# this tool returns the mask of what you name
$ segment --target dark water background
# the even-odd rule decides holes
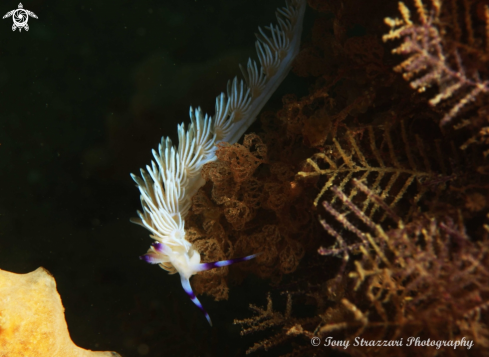
[[[210,329],[205,319],[184,293],[178,277],[169,275],[160,268],[143,263],[137,257],[146,252],[151,242],[148,231],[129,222],[140,208],[139,194],[129,175],[151,162],[151,149],[156,148],[162,136],[176,136],[176,123],[187,122],[189,105],[200,106],[209,114],[214,114],[214,98],[226,88],[226,81],[239,74],[238,63],[245,64],[249,56],[255,57],[253,34],[257,28],[275,21],[274,12],[284,1],[243,0],[119,1],[23,1],[24,8],[34,12],[39,18],[29,20],[30,31],[12,32],[12,18],[0,20],[0,269],[24,274],[42,266],[54,275],[66,312],[66,317],[72,340],[85,349],[118,351],[122,356],[241,356],[260,336],[240,337],[240,326],[233,325],[233,319],[252,316],[248,304],[265,305],[268,282],[250,276],[241,286],[231,287],[229,301],[217,302],[203,295],[201,300],[213,319],[214,327]],[[303,94],[308,86],[291,74],[267,105],[266,110],[280,109],[282,95],[288,93]],[[0,15],[18,7],[15,1],[1,1]],[[309,8],[303,38],[309,35],[313,14]]]

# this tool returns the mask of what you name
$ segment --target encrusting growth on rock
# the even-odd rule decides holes
[[[0,270],[0,356],[11,357],[106,357],[121,357],[117,352],[101,352],[86,350],[75,345],[71,340],[64,314],[64,308],[56,288],[56,282],[49,272],[43,268],[39,268],[29,274],[18,274]]]

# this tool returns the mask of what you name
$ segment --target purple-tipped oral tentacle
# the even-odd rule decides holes
[[[141,260],[143,260],[148,263],[153,264],[160,264],[167,261],[163,259],[163,255],[168,255],[170,251],[170,250],[165,244],[158,242],[156,242],[152,244],[152,248],[148,253],[141,256],[140,257]]]
[[[170,250],[166,245],[160,242],[154,242],[152,245],[152,246],[157,252],[162,253],[168,255]]]
[[[211,326],[212,326],[212,322],[209,315],[203,307],[201,303],[195,295],[192,289],[188,278],[186,278],[183,276],[181,276],[181,280],[182,286],[185,291],[192,301],[204,314],[206,318],[210,325]]]
[[[228,266],[232,264],[250,260],[262,254],[263,253],[258,253],[256,254],[255,254],[239,258],[232,259],[214,262],[204,263],[199,264],[196,269],[196,271],[204,271],[209,270],[214,268]]]
[[[138,257],[142,260],[148,263],[153,264],[160,264],[164,262],[162,258],[159,254],[152,252],[151,252]]]

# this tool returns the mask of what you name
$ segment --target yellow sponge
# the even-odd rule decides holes
[[[64,308],[56,288],[55,280],[48,271],[41,267],[29,274],[17,274],[0,270],[0,357],[88,357],[121,357],[116,352],[95,352],[83,349],[75,345],[70,338],[64,314]]]

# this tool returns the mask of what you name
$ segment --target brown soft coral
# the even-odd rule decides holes
[[[289,141],[281,140],[278,133],[271,142],[280,142],[283,146],[269,147],[268,156],[278,162],[302,162],[294,159],[309,151],[307,162],[295,165],[303,181],[292,181],[287,188],[273,181],[274,201],[267,208],[279,208],[281,194],[294,192],[311,200],[309,189],[315,185],[317,209],[326,232],[320,251],[323,261],[309,255],[289,277],[282,292],[289,297],[285,314],[272,309],[271,300],[267,309],[252,308],[258,316],[235,322],[243,325],[242,334],[269,329],[271,337],[256,343],[248,352],[284,344],[290,347],[288,356],[312,355],[319,350],[311,345],[312,336],[323,340],[329,336],[342,341],[359,337],[369,340],[394,340],[413,336],[426,340],[456,340],[464,336],[476,343],[473,349],[425,349],[353,347],[342,351],[356,355],[487,355],[489,343],[488,313],[489,225],[483,224],[489,208],[488,163],[487,105],[482,94],[462,111],[465,117],[454,129],[437,125],[471,89],[459,86],[461,96],[443,97],[443,103],[434,107],[421,95],[412,91],[402,78],[390,70],[399,59],[389,54],[381,44],[382,19],[395,12],[394,3],[329,0],[309,0],[311,6],[326,14],[316,20],[311,43],[305,45],[294,66],[297,75],[317,77],[310,87],[310,94],[298,100],[294,95],[284,96],[284,108],[275,116]],[[429,11],[418,9],[424,20],[425,29],[439,28],[438,35],[453,45],[444,48],[451,53],[450,63],[432,62],[446,68],[445,74],[458,76],[453,54],[458,49],[466,78],[484,83],[479,89],[486,90],[487,68],[479,65],[487,62],[485,37],[479,36],[488,29],[489,9],[484,1],[477,5],[478,23],[457,29],[458,19],[467,22],[474,16],[475,3],[470,1],[433,1]],[[434,79],[433,87],[427,88],[428,96],[437,94],[436,90],[454,90],[448,76],[422,77],[434,73],[429,66],[409,79]],[[296,305],[314,305],[317,311],[308,315],[291,310],[292,296]],[[432,6],[441,4],[452,12],[438,17]],[[436,52],[424,52],[424,59],[434,59]],[[411,21],[411,29],[422,33],[421,26]],[[435,85],[438,78],[449,79],[440,88]],[[257,236],[245,242],[248,246],[261,241]],[[469,50],[480,57],[471,59],[467,54]],[[312,224],[311,220],[301,228],[305,232]],[[421,41],[424,37],[413,37],[412,42]],[[376,11],[364,11],[367,4]],[[271,138],[275,132],[268,130],[266,135]],[[421,0],[416,0],[417,7],[423,7]],[[425,45],[437,45],[426,40]]]
[[[298,155],[294,161],[288,156],[275,155],[269,156],[269,146],[275,151],[277,147],[293,146],[284,135],[276,136],[273,130],[260,136],[253,134],[246,135],[242,144],[229,145],[225,144],[220,145],[217,151],[218,161],[205,165],[201,174],[208,184],[202,188],[194,198],[188,228],[190,240],[203,252],[203,261],[223,260],[255,253],[263,252],[255,261],[238,265],[236,270],[253,272],[261,277],[279,279],[284,274],[294,272],[305,252],[306,245],[311,239],[304,238],[311,233],[310,225],[312,216],[312,207],[307,202],[301,183],[295,181],[295,177],[302,155]],[[226,277],[228,273],[228,268],[201,273],[195,277],[192,283],[197,293],[206,293],[218,299],[226,299],[228,295]],[[276,118],[263,115],[263,120],[276,120]]]

